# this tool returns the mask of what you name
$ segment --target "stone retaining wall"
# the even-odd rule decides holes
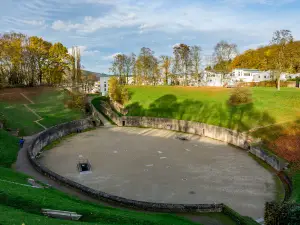
[[[50,128],[40,133],[34,138],[33,142],[28,150],[29,154],[30,152],[30,157],[36,157],[36,156],[44,147],[48,145],[52,142],[64,136],[68,135],[72,133],[76,133],[78,130],[80,131],[94,127],[93,120],[90,118],[86,118],[88,119],[84,119],[70,122],[58,125]]]
[[[277,171],[281,171],[286,165],[286,163],[282,160],[278,159],[276,156],[272,155],[258,147],[252,147],[251,145],[249,152],[257,157],[261,159],[271,166]]]
[[[267,163],[277,171],[281,171],[286,165],[286,163],[275,156],[270,154],[262,149],[258,147],[252,147],[251,144],[256,142],[259,140],[255,140],[250,136],[244,133],[240,133],[226,128],[206,124],[198,122],[170,119],[168,118],[161,118],[130,116],[124,116],[120,117],[113,111],[111,107],[107,102],[101,101],[101,105],[100,107],[101,111],[109,117],[119,126],[147,127],[151,128],[171,130],[176,131],[194,134],[207,137],[231,144],[241,148],[247,150],[254,155],[263,160]]]
[[[111,106],[114,107],[115,110],[120,113],[124,115],[126,115],[128,112],[127,108],[126,110],[125,107],[121,104],[119,103],[114,101],[110,101]]]
[[[48,129],[38,134],[31,142],[28,146],[27,151],[29,159],[37,171],[64,185],[74,188],[94,198],[115,204],[127,207],[136,208],[149,211],[162,212],[222,212],[224,205],[222,204],[175,204],[159,203],[145,202],[128,199],[116,196],[103,192],[95,190],[73,181],[60,175],[55,173],[39,163],[36,159],[37,154],[47,145],[56,140],[71,133],[75,133],[78,129],[81,130],[92,128],[94,125],[92,119],[85,119],[62,124]]]

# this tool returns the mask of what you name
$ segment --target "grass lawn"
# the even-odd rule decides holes
[[[1,113],[3,113],[6,119],[7,123],[7,127],[13,130],[20,129],[21,133],[21,135],[27,135],[35,133],[40,131],[43,129],[37,124],[33,122],[38,118],[31,112],[22,104],[18,103],[14,103],[0,102],[0,109]]]
[[[19,93],[21,91],[18,89],[9,89],[8,92],[17,92],[12,94],[13,98],[9,99],[10,94],[1,96],[6,96],[6,99],[0,99],[0,110],[3,114],[7,121],[7,127],[14,130],[20,129],[20,134],[25,136],[34,134],[43,130],[43,128],[33,121],[39,120],[39,117],[33,113],[27,108],[23,105],[25,104],[29,107],[41,117],[44,119],[39,122],[47,128],[58,124],[82,118],[84,116],[82,111],[75,109],[70,109],[64,106],[64,100],[69,97],[67,93],[68,92],[52,88],[48,88],[43,91],[37,90],[40,91],[32,95],[32,91],[36,91],[36,89],[26,88],[21,89],[29,99],[35,103],[33,105]]]
[[[194,224],[186,219],[168,214],[150,214],[139,212],[135,212],[127,210],[123,210],[99,205],[81,201],[66,195],[53,189],[40,189],[4,182],[0,180],[1,189],[0,190],[0,201],[2,205],[4,205],[21,210],[28,213],[40,215],[41,208],[47,208],[68,211],[74,211],[83,215],[82,221],[89,222],[109,224],[143,224],[147,225],[154,224],[179,224]]]
[[[27,225],[63,225],[61,224],[68,225],[73,225],[96,224],[94,223],[79,222],[69,221],[63,221],[46,217],[42,215],[39,215],[27,213],[21,210],[3,205],[0,204],[0,224],[6,225],[19,225],[23,224]]]
[[[0,167],[9,167],[16,161],[17,155],[19,148],[18,143],[19,139],[13,136],[12,136],[7,132],[1,129],[0,130]],[[3,177],[2,172],[0,178]]]
[[[126,105],[129,110],[128,115],[135,116],[146,116],[172,118],[185,120],[196,121],[243,131],[246,131],[253,128],[286,121],[295,120],[300,119],[300,90],[293,88],[284,88],[279,92],[274,88],[252,88],[253,96],[253,104],[235,107],[226,105],[232,89],[220,88],[195,88],[191,87],[147,86],[128,86],[131,95],[131,99]]]
[[[67,97],[68,99],[68,93],[65,91],[60,91],[56,90],[54,91],[42,93],[41,95],[35,97],[33,101],[35,102],[35,104],[30,106],[35,112],[43,118],[43,119],[40,123],[47,127],[49,127],[69,121],[81,119],[83,116],[83,112],[78,109],[70,109],[66,107],[65,108],[64,101]]]

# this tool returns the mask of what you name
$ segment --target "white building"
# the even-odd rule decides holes
[[[202,86],[215,86],[219,87],[223,86],[222,75],[222,74],[214,72],[209,71],[205,71],[204,70],[203,75],[201,83]]]
[[[107,75],[101,75],[99,79],[99,92],[100,92],[102,96],[104,96],[108,95],[108,86],[109,88],[108,80],[109,80],[111,76]]]
[[[237,82],[253,82],[254,80],[254,76],[259,76],[258,74],[262,72],[256,69],[234,69],[232,72],[232,79]]]
[[[99,89],[99,93],[100,92],[102,96],[107,96],[108,94],[109,82],[108,82],[111,77],[113,77],[113,75],[101,75],[98,82],[97,83]],[[134,84],[134,81],[133,76],[129,76],[128,79],[128,85],[130,85]]]
[[[268,81],[272,79],[271,72],[269,71],[265,71],[261,72],[253,73],[253,82],[257,82]]]

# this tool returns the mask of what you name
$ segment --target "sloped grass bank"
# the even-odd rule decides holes
[[[276,123],[292,120],[296,120],[300,118],[300,90],[295,88],[284,88],[279,92],[274,88],[270,88],[256,87],[251,89],[253,94],[253,104],[241,106],[229,106],[227,103],[232,89],[209,87],[182,87],[160,86],[128,86],[131,98],[126,106],[129,111],[128,116],[142,116],[168,118],[201,122],[209,124],[228,128],[243,131],[247,131],[256,127],[264,126]]]
[[[9,167],[15,162],[17,158],[17,154],[19,149],[18,143],[19,139],[15,137],[8,133],[7,131],[0,129],[0,167]]]

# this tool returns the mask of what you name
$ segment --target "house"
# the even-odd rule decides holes
[[[260,73],[262,72],[256,69],[234,69],[232,72],[232,76],[231,76],[233,81],[240,82],[253,82],[254,80],[254,76],[259,76],[259,72]]]
[[[261,72],[257,72],[253,73],[253,82],[259,82],[272,80],[272,76],[270,71],[265,71]]]
[[[201,83],[202,86],[215,86],[219,87],[223,86],[222,75],[223,74],[215,72],[209,71],[205,71],[204,70],[203,75]]]

